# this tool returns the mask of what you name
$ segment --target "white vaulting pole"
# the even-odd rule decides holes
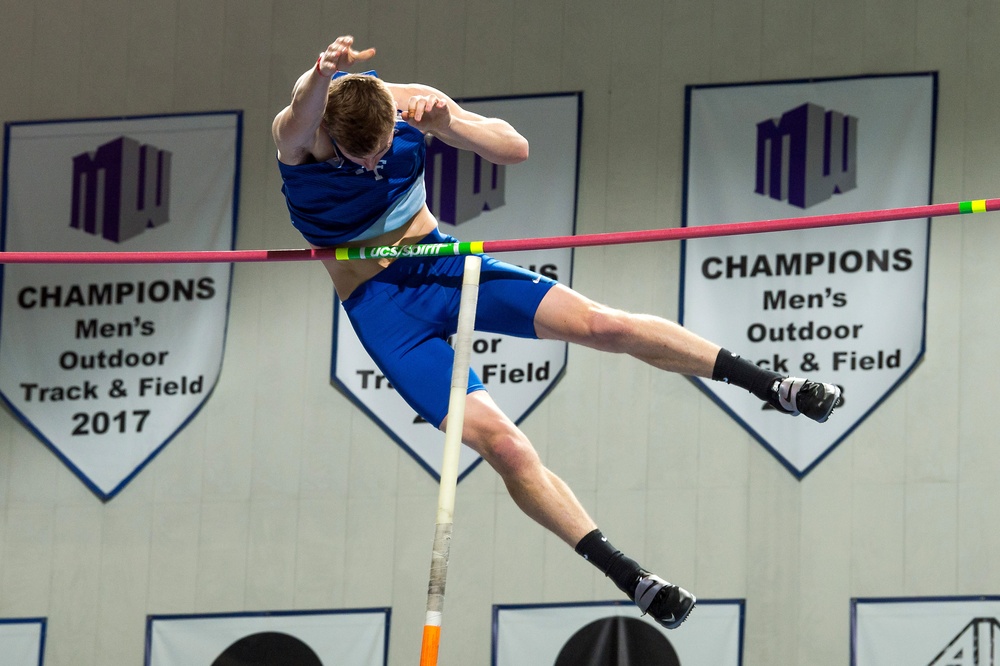
[[[455,351],[441,471],[436,523],[429,579],[425,621],[419,666],[436,666],[439,648],[447,572],[453,523],[459,461],[461,448],[472,342],[477,307],[481,260],[479,256],[472,255],[465,258],[463,282],[455,343]]]

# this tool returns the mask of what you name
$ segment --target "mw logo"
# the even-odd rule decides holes
[[[805,209],[829,199],[833,194],[840,194],[856,188],[858,118],[833,111],[826,111],[813,103],[806,103],[784,113],[779,120],[769,119],[757,124],[756,166],[756,193]]]
[[[484,210],[495,210],[505,204],[505,166],[492,164],[474,153],[449,146],[437,138],[432,138],[427,148],[425,175],[428,208],[441,221],[457,225],[475,218]]]
[[[169,221],[169,208],[171,153],[123,136],[99,146],[93,153],[86,152],[73,156],[73,171],[70,227],[120,243],[141,233],[148,228],[157,227]]]

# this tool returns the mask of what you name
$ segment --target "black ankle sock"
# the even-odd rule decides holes
[[[784,376],[772,371],[763,369],[751,362],[725,349],[721,349],[717,357],[713,372],[712,380],[723,381],[745,389],[762,400],[771,402],[774,397],[771,390],[775,380],[781,380]]]
[[[599,529],[595,529],[582,538],[575,548],[576,552],[592,563],[608,577],[624,592],[633,599],[642,567],[637,562],[626,556],[608,542]]]

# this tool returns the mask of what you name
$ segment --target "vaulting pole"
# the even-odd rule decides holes
[[[479,256],[468,256],[465,260],[458,324],[455,339],[455,351],[441,471],[435,533],[432,551],[425,621],[419,666],[436,666],[440,639],[447,572],[452,534],[459,462],[467,392],[472,341],[477,307],[481,260]]]

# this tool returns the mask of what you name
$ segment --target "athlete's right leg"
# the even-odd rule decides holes
[[[502,478],[511,497],[524,513],[571,546],[575,545],[596,526],[568,486],[557,476],[545,467],[527,436],[501,411],[487,391],[474,391],[467,396],[463,428],[463,441],[480,455]],[[442,431],[446,426],[446,420],[441,425]]]
[[[677,628],[691,611],[696,601],[694,595],[641,568],[638,563],[614,548],[601,533],[566,483],[543,465],[535,449],[524,433],[500,410],[486,391],[475,391],[467,395],[463,429],[463,440],[500,474],[511,497],[524,513],[559,537],[602,571],[646,613],[667,628]],[[447,426],[447,417],[441,425],[442,430]]]

